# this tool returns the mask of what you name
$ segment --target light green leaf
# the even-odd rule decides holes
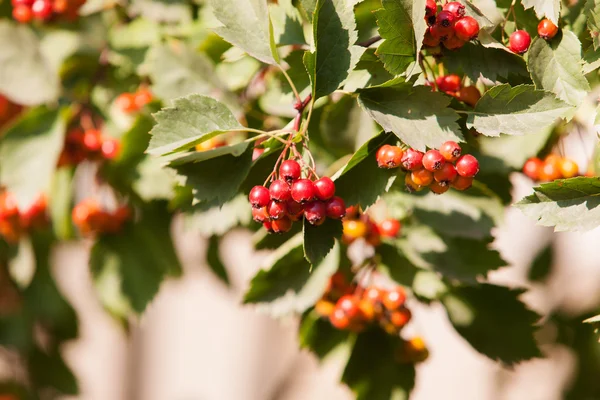
[[[277,64],[279,61],[279,56],[273,42],[273,34],[266,0],[247,0],[243,1],[233,0],[209,0],[208,3],[213,9],[215,17],[220,21],[223,26],[215,28],[215,32],[225,40],[242,49],[250,55],[267,64]]]
[[[585,13],[587,16],[587,25],[591,35],[593,42],[594,49],[598,49],[600,46],[600,0],[587,0],[585,4]]]
[[[131,0],[128,11],[136,15],[140,14],[144,17],[156,22],[177,23],[184,25],[191,22],[193,18],[191,4],[180,0],[171,0],[167,1],[161,0]]]
[[[484,7],[486,12],[488,11],[490,12],[489,16],[499,14],[495,4],[494,0],[490,0],[486,1],[479,0],[472,2],[467,0],[464,2],[465,6],[465,14],[472,17],[477,20],[481,29],[493,27],[495,24],[486,16],[482,10]]]
[[[271,4],[269,9],[273,26],[273,34],[275,42],[278,46],[289,45],[299,45],[306,44],[301,17],[298,11],[293,5],[291,0],[280,0],[275,4]]]
[[[487,91],[478,102],[473,111],[467,111],[467,126],[487,136],[498,136],[502,133],[510,135],[522,135],[539,131],[555,123],[559,118],[563,117],[572,110],[572,107],[558,99],[553,94],[540,90],[535,90],[534,85],[522,85],[511,88],[508,84],[502,84],[494,87]]]
[[[303,226],[303,245],[305,258],[312,264],[317,264],[321,262],[335,245],[335,238],[340,239],[342,235],[342,225],[341,221],[327,218],[322,225],[318,226],[311,225],[306,219],[304,219]]]
[[[115,28],[109,31],[109,42],[112,47],[117,49],[138,48],[147,47],[160,42],[161,38],[160,26],[156,22],[141,18],[137,18],[129,23],[121,25],[115,26]]]
[[[422,86],[413,87],[410,83],[405,83],[391,88],[373,88],[362,91],[359,96],[359,103],[371,116],[379,124],[388,132],[392,132],[406,144],[418,150],[425,151],[426,147],[437,148],[446,141],[451,140],[460,142],[464,140],[457,123],[458,115],[455,111],[449,108],[450,98],[439,92],[432,92],[430,88]]]
[[[594,50],[591,46],[584,54],[584,61],[583,70],[584,74],[588,74],[592,72],[600,69],[600,48]]]
[[[548,127],[538,132],[533,132],[523,136],[500,135],[499,137],[479,137],[480,150],[482,153],[491,157],[500,158],[505,165],[516,170],[520,170],[528,159],[537,155],[544,147],[550,138],[553,131],[552,127]]]
[[[528,52],[528,66],[533,80],[537,89],[543,89],[555,93],[558,98],[574,106],[578,106],[585,98],[590,90],[589,84],[582,72],[581,44],[575,34],[569,31],[562,30],[550,42],[538,37],[534,40]]]
[[[561,0],[522,0],[522,6],[526,9],[533,7],[535,12],[536,16],[540,19],[546,18],[550,20],[556,25],[558,25],[559,16],[560,16]]]
[[[526,215],[537,220],[537,225],[548,226],[553,226],[555,231],[586,231],[600,226],[600,182],[600,178],[594,177],[579,177],[563,180],[558,180],[540,185],[534,189],[534,194],[526,197],[514,205]]]
[[[243,225],[247,225],[252,221],[251,208],[246,196],[244,194],[240,194],[221,206],[212,207],[207,210],[194,211],[192,214],[184,214],[186,228],[188,228],[205,236],[217,235],[221,236],[237,226]]]
[[[184,150],[224,132],[244,128],[237,120],[232,113],[225,105],[210,97],[199,95],[191,95],[183,98],[175,99],[173,107],[165,108],[154,115],[158,124],[149,132],[152,136],[147,152],[150,154],[161,155],[175,151]]]
[[[64,240],[70,239],[73,235],[73,226],[71,216],[71,212],[73,204],[74,169],[68,165],[57,169],[53,177],[51,188],[49,210],[52,222],[52,227],[55,234],[59,239]]]

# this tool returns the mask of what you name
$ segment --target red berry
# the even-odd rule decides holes
[[[412,174],[407,173],[405,176],[405,186],[408,192],[412,193],[415,192],[422,190],[423,187],[412,180]]]
[[[406,298],[406,294],[404,290],[400,285],[394,289],[385,293],[382,300],[384,307],[390,311],[394,311],[400,308],[405,302]]]
[[[83,137],[83,144],[86,149],[91,152],[95,152],[101,149],[102,145],[102,139],[100,131],[96,130],[85,130]]]
[[[396,237],[400,230],[401,224],[398,220],[394,219],[386,219],[379,224],[379,229],[381,236],[388,237]]]
[[[521,54],[525,53],[528,49],[530,45],[531,41],[531,37],[526,31],[522,30],[517,30],[510,35],[509,42],[509,49],[516,53]]]
[[[276,220],[271,221],[271,229],[276,233],[283,233],[288,232],[291,228],[293,223],[290,219],[286,217],[287,218],[283,218]]]
[[[45,20],[49,19],[52,15],[52,3],[47,0],[35,0],[31,7],[33,15],[36,19]]]
[[[434,180],[433,173],[423,168],[419,169],[411,172],[410,177],[412,181],[416,184],[420,186],[426,186],[430,185],[433,181]]]
[[[441,25],[435,24],[429,28],[429,32],[434,38],[438,38],[442,43],[446,41],[455,36],[454,31],[452,28],[445,28]]]
[[[461,85],[461,77],[455,74],[449,74],[451,75],[442,76],[437,78],[436,81],[439,90],[445,92],[456,92],[460,89]]]
[[[283,179],[289,183],[291,183],[296,180],[300,178],[301,174],[301,169],[300,165],[297,161],[293,160],[286,160],[282,162],[279,171],[280,179]]]
[[[437,6],[435,0],[426,0],[426,17],[435,16],[437,12]]]
[[[348,328],[350,324],[350,320],[346,314],[342,309],[336,307],[333,312],[329,315],[330,322],[336,329],[344,330]]]
[[[343,218],[346,214],[346,209],[344,200],[341,197],[335,196],[328,201],[326,205],[326,214],[328,218],[339,219]]]
[[[468,41],[476,38],[480,30],[478,22],[473,17],[467,16],[455,22],[454,28],[455,32],[455,36],[464,41]]]
[[[393,311],[390,315],[390,321],[395,327],[400,328],[404,327],[411,319],[412,315],[409,309],[403,307],[396,311]]]
[[[133,95],[133,101],[135,105],[136,108],[139,109],[143,107],[152,101],[153,97],[150,91],[146,89],[140,89],[134,94]]]
[[[103,138],[102,141],[101,151],[103,158],[109,160],[114,159],[118,155],[120,147],[118,139],[112,138]]]
[[[313,201],[305,204],[304,209],[304,215],[310,224],[315,225],[320,225],[325,221],[327,213],[327,208],[324,202],[318,201]]]
[[[290,199],[291,195],[291,191],[290,187],[288,183],[282,180],[276,180],[271,183],[269,189],[270,199],[280,202],[284,202]]]
[[[440,170],[434,171],[434,178],[436,182],[447,185],[452,182],[453,182],[457,175],[457,170],[456,172],[455,166],[450,163],[445,163]]]
[[[385,168],[389,169],[396,168],[400,165],[401,160],[403,156],[403,151],[399,146],[384,145],[377,151],[376,157],[378,164],[379,168]]]
[[[272,233],[273,231],[272,226],[272,222],[270,221],[265,221],[264,223],[263,221],[263,226],[268,232]]]
[[[440,38],[436,37],[431,34],[431,28],[429,28],[426,32],[423,41],[423,45],[429,47],[434,47],[439,45],[440,43]]]
[[[300,219],[303,215],[304,211],[304,208],[302,204],[295,202],[296,201],[290,199],[286,204],[287,206],[287,212],[288,216],[292,221],[296,221]]]
[[[261,208],[265,207],[269,204],[270,200],[270,196],[269,191],[266,187],[262,186],[254,186],[251,190],[249,194],[249,200],[253,208]]]
[[[261,207],[263,208],[252,208],[252,212],[253,220],[257,222],[262,223],[269,220],[269,215],[266,207]]]
[[[459,158],[461,154],[461,147],[456,142],[452,141],[448,141],[443,143],[439,150],[442,155],[446,161],[453,162]]]
[[[353,319],[359,316],[360,312],[359,303],[359,299],[353,295],[344,295],[338,300],[336,304],[336,308],[343,310],[348,317],[348,318]]]
[[[32,5],[34,1],[34,0],[11,0],[11,5],[14,7],[16,7],[21,5],[28,6],[30,9]]]
[[[462,47],[465,45],[466,41],[462,40],[455,35],[454,36],[448,37],[447,40],[443,41],[443,46],[450,50],[454,50]]]
[[[422,168],[422,162],[424,154],[422,152],[415,150],[411,148],[405,151],[401,159],[402,166],[405,170],[412,171]]]
[[[443,6],[443,10],[446,11],[453,13],[457,19],[462,19],[465,15],[465,7],[462,3],[454,1],[453,2],[449,2],[447,3]]]
[[[129,93],[125,92],[118,96],[115,101],[116,106],[122,111],[126,113],[132,113],[138,109],[135,103],[135,97],[133,93]]]
[[[315,196],[315,189],[312,181],[305,179],[299,179],[292,184],[291,191],[291,196],[293,200],[299,203],[305,203],[312,200]]]
[[[558,32],[558,27],[551,21],[547,19],[542,19],[538,25],[538,35],[544,39],[548,40],[553,38]]]
[[[374,286],[369,286],[363,293],[363,299],[364,299],[374,304],[379,303],[381,302],[384,295],[385,295],[385,291],[381,290],[378,288]]]
[[[286,217],[287,213],[287,207],[286,203],[278,202],[273,200],[268,203],[267,209],[269,216],[271,220],[277,220]]]
[[[424,154],[422,162],[424,168],[428,170],[433,172],[442,168],[445,163],[445,160],[441,153],[437,150],[429,150]]]
[[[473,107],[474,107],[481,97],[481,94],[478,89],[474,86],[465,86],[467,87],[462,87],[459,91],[457,95],[457,99]]]
[[[479,171],[479,163],[477,159],[473,156],[469,154],[460,157],[456,163],[456,169],[459,175],[468,178],[474,177]]]
[[[30,22],[33,16],[33,15],[32,11],[30,7],[25,5],[19,5],[14,7],[12,12],[13,18],[17,21],[21,23],[26,23]]]
[[[442,32],[447,31],[445,30],[451,31],[457,18],[454,13],[450,12],[446,10],[443,10],[437,14],[435,26]]]
[[[313,183],[315,190],[315,195],[317,199],[325,201],[330,199],[334,196],[335,192],[335,183],[328,177],[322,177]]]
[[[432,192],[439,195],[444,193],[448,191],[450,187],[451,186],[447,184],[443,184],[436,181],[434,181],[429,187]]]
[[[451,186],[457,190],[462,191],[467,189],[471,187],[472,186],[473,178],[466,178],[459,175],[451,184]]]

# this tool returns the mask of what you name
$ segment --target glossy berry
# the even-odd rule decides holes
[[[455,180],[451,183],[451,187],[457,190],[462,191],[469,189],[472,186],[473,178],[466,178],[461,176],[457,176]]]
[[[536,157],[532,157],[526,161],[523,167],[523,173],[531,179],[537,182],[540,178],[540,174],[544,164],[543,161]]]
[[[423,157],[423,167],[428,170],[433,172],[441,169],[446,161],[442,154],[437,150],[428,150]]]
[[[466,42],[456,36],[452,36],[448,38],[446,39],[448,40],[443,41],[443,45],[449,50],[455,50],[460,48],[464,46]]]
[[[288,232],[291,228],[293,223],[289,218],[285,217],[280,219],[271,221],[271,230],[275,233],[283,233]]]
[[[384,145],[377,151],[376,157],[378,164],[379,168],[389,168],[387,169],[396,168],[399,166],[404,153],[402,149],[398,146]]]
[[[315,196],[317,199],[325,201],[330,199],[334,196],[335,192],[335,183],[328,177],[323,177],[313,182],[315,190]]]
[[[285,202],[291,198],[291,188],[287,182],[279,179],[272,182],[269,189],[270,198],[275,201],[280,202]]]
[[[301,166],[297,161],[293,160],[286,160],[282,162],[282,163],[279,169],[280,178],[290,183],[300,178],[301,174]]]
[[[456,169],[459,175],[467,178],[474,177],[479,171],[479,163],[477,159],[473,156],[469,154],[467,154],[460,157],[456,163]]]
[[[336,307],[330,315],[329,318],[331,324],[337,329],[344,330],[348,328],[350,324],[350,319],[343,310]]]
[[[445,28],[439,24],[435,24],[429,28],[429,31],[431,35],[435,38],[439,39],[439,41],[443,43],[444,42],[455,36],[454,31],[452,28]]]
[[[431,29],[428,29],[425,34],[423,41],[423,45],[427,47],[434,47],[439,45],[440,43],[440,37],[433,36],[431,33]]]
[[[264,223],[263,221],[263,226],[268,232],[272,233],[273,231],[272,226],[272,222],[270,221],[265,221]]]
[[[393,311],[390,315],[390,321],[395,327],[400,328],[404,327],[411,319],[412,315],[409,309],[403,307],[396,311]]]
[[[343,310],[347,316],[351,319],[356,318],[360,313],[359,303],[359,299],[353,295],[344,295],[338,300],[336,304],[336,308]]]
[[[304,209],[304,215],[306,219],[310,224],[315,225],[320,225],[325,221],[327,212],[327,208],[324,202],[318,201],[313,201],[305,204]]]
[[[413,171],[422,168],[423,153],[419,151],[415,150],[411,148],[405,151],[401,159],[401,164],[404,169],[409,171]]]
[[[14,7],[16,7],[21,5],[28,6],[30,9],[32,5],[34,1],[34,0],[11,0],[11,5]]]
[[[430,190],[434,193],[439,195],[444,193],[448,191],[450,187],[450,185],[444,183],[444,184],[434,181],[429,187]]]
[[[449,75],[441,76],[436,79],[436,83],[440,91],[447,92],[456,92],[460,89],[461,85],[461,77],[455,74],[451,74]]]
[[[328,218],[336,219],[340,219],[344,217],[346,213],[346,209],[344,200],[340,197],[336,196],[329,200],[326,204],[326,214]]]
[[[446,161],[453,162],[457,160],[460,156],[462,150],[459,144],[453,141],[447,141],[440,146],[439,151]]]
[[[549,181],[547,182],[553,181],[562,177],[560,170],[558,165],[552,162],[545,161],[540,172],[540,180],[543,181]]]
[[[443,10],[437,14],[435,26],[440,29],[447,30],[452,30],[455,22],[457,18],[455,14],[447,10]]]
[[[83,137],[83,144],[87,151],[95,152],[101,149],[102,145],[102,136],[99,130],[85,130]]]
[[[312,200],[315,196],[315,189],[312,181],[305,179],[299,179],[292,184],[291,191],[291,196],[293,200],[299,203],[305,203]]]
[[[269,215],[266,207],[261,207],[263,208],[252,208],[252,212],[253,220],[257,222],[262,223],[268,220],[269,220]]]
[[[454,1],[453,2],[449,2],[447,3],[443,6],[443,10],[446,11],[453,13],[457,19],[462,19],[465,15],[465,7],[462,3]]]
[[[266,207],[269,203],[271,198],[270,197],[269,191],[266,187],[262,186],[254,186],[251,190],[249,194],[249,199],[250,203],[253,208],[261,208]]]
[[[362,221],[358,220],[344,220],[343,223],[343,234],[349,238],[354,239],[360,238],[365,236],[367,232],[367,228],[366,224]]]
[[[449,184],[454,181],[457,175],[457,170],[456,172],[455,166],[450,163],[445,163],[440,170],[434,171],[434,177],[435,181],[441,184]]]
[[[435,0],[427,0],[426,3],[426,17],[435,16],[437,11],[437,6]]]
[[[561,173],[563,178],[571,178],[578,175],[579,171],[579,169],[578,165],[574,161],[570,159],[565,158],[560,161],[559,169]]]
[[[522,54],[527,51],[530,45],[531,41],[531,37],[526,31],[522,30],[517,30],[510,35],[509,42],[509,49],[518,54]]]
[[[399,286],[387,292],[386,292],[382,299],[383,304],[386,309],[390,311],[394,311],[398,309],[405,303],[406,297],[406,293],[402,287]]]
[[[285,203],[280,202],[272,200],[268,203],[267,210],[269,216],[271,220],[277,220],[286,217],[287,213],[287,204]]]
[[[53,8],[52,7],[52,3],[48,0],[36,0],[32,5],[31,10],[32,8],[32,13],[34,18],[41,20],[45,20],[49,19],[52,15]]]
[[[386,237],[396,237],[401,229],[401,224],[399,220],[393,219],[386,219],[379,224],[379,231],[381,236]]]
[[[427,186],[433,182],[434,178],[433,173],[423,168],[419,169],[411,172],[410,176],[412,181],[416,184],[420,186]]]
[[[473,39],[477,37],[480,29],[477,21],[473,17],[467,16],[462,18],[455,23],[454,28],[456,37],[464,41],[468,41]]]
[[[481,94],[478,89],[474,86],[467,86],[461,88],[457,94],[457,99],[473,107],[474,107],[481,97]]]
[[[546,40],[552,39],[558,32],[558,27],[551,21],[547,19],[542,19],[539,24],[537,28],[539,36]]]
[[[106,137],[102,139],[101,151],[103,159],[111,160],[117,157],[120,148],[119,141],[114,138],[106,138]]]
[[[290,199],[286,202],[287,208],[287,212],[288,216],[292,221],[296,221],[301,219],[303,215],[304,211],[304,209],[303,205],[294,201]]]
[[[12,12],[13,18],[17,21],[21,23],[26,23],[30,22],[33,16],[33,15],[32,11],[30,7],[25,5],[19,5],[14,7]]]
[[[424,186],[418,184],[412,180],[412,174],[407,173],[405,176],[405,186],[408,192],[410,192],[410,193],[422,190]]]
[[[116,106],[122,111],[126,113],[132,113],[138,109],[135,103],[135,97],[133,93],[123,93],[117,97],[115,101]]]

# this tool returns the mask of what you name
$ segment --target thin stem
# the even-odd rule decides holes
[[[279,68],[285,77],[289,84],[295,96],[297,101],[300,102],[302,101],[298,91],[293,82],[291,78],[285,70],[280,64],[279,67]]]
[[[309,124],[311,119],[312,113],[314,106],[314,99],[311,98],[308,114],[301,134],[307,141],[309,140],[308,136],[306,134],[308,127]]]
[[[367,48],[371,46],[373,44],[383,39],[382,38],[382,37],[378,35],[371,38],[361,42],[356,43],[356,45]]]
[[[433,77],[434,83],[435,83],[436,78],[436,74],[434,70],[430,64],[424,56],[422,59],[425,64],[430,70]]]

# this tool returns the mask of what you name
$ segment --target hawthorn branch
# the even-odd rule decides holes
[[[380,35],[378,35],[371,38],[361,42],[356,43],[356,45],[367,48],[371,46],[373,44],[383,39],[382,38]]]

